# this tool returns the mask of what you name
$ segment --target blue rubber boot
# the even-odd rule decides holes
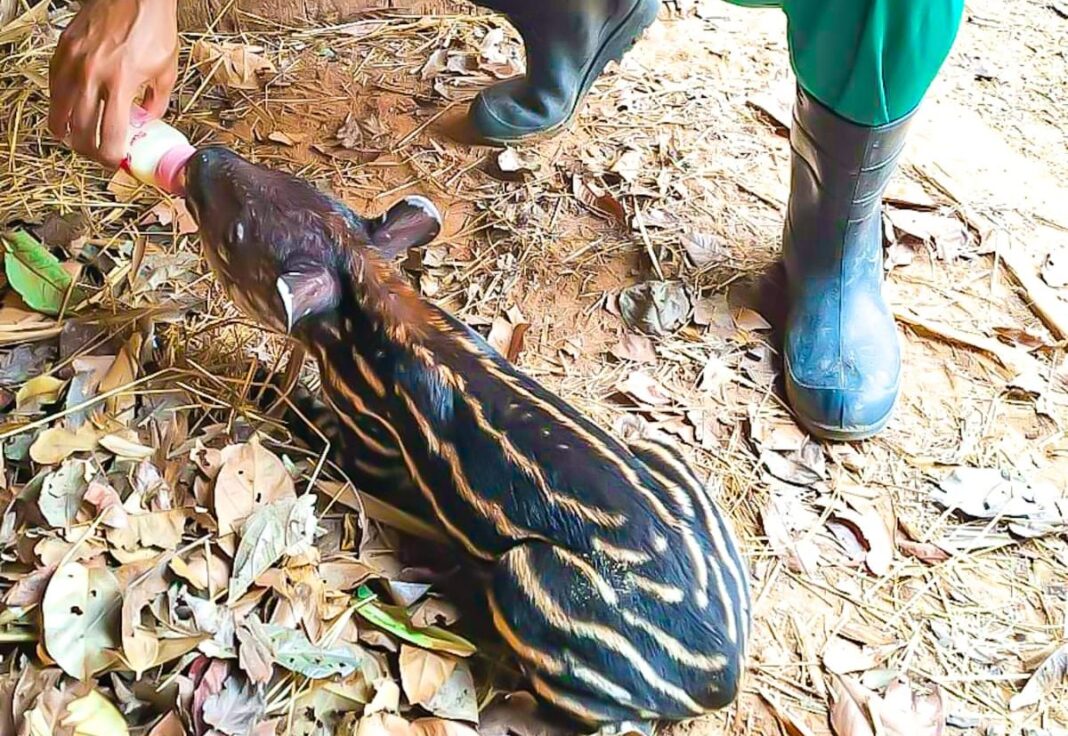
[[[505,144],[546,137],[567,126],[577,113],[589,90],[609,61],[620,60],[657,16],[661,0],[476,0],[479,5],[504,13],[523,38],[526,55],[526,76],[506,80],[480,92],[472,104],[468,117],[480,136],[490,142]]]
[[[881,127],[860,126],[837,115],[799,88],[790,135],[792,154],[791,190],[784,232],[784,257],[789,289],[789,309],[784,340],[784,368],[787,397],[801,424],[818,438],[843,441],[860,440],[878,433],[889,421],[899,392],[901,367],[900,343],[893,316],[882,294],[883,264],[882,196],[904,144],[909,117]]]

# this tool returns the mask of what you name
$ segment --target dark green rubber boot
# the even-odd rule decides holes
[[[478,0],[479,5],[503,13],[519,32],[525,44],[527,72],[525,76],[504,81],[480,92],[472,104],[469,117],[478,134],[487,141],[504,144],[550,135],[565,127],[577,113],[588,91],[609,61],[620,60],[657,16],[661,0]]]
[[[883,126],[862,126],[838,116],[799,87],[790,137],[792,152],[791,190],[784,233],[784,259],[788,279],[790,307],[785,334],[784,361],[787,396],[801,424],[819,438],[842,441],[861,440],[879,432],[889,421],[900,389],[901,351],[894,318],[882,294],[883,260],[882,197],[904,145],[910,116]]]

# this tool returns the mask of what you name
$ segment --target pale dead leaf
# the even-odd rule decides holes
[[[732,312],[732,316],[736,326],[740,329],[747,331],[762,331],[771,329],[771,324],[761,315],[757,312],[751,309],[743,307]]]
[[[652,340],[647,336],[628,333],[623,335],[621,339],[611,350],[612,355],[622,360],[630,360],[640,363],[656,363],[657,358]]]
[[[847,684],[847,680],[842,678],[834,685],[835,701],[831,709],[830,718],[832,729],[837,736],[876,736],[866,714],[866,700],[862,687],[856,684]]]
[[[914,692],[908,680],[897,678],[889,685],[883,698],[872,700],[870,707],[873,716],[881,727],[879,731],[887,736],[941,736],[945,728],[945,717],[940,689],[935,685],[930,693],[925,695]]]
[[[262,48],[235,43],[217,43],[200,38],[194,44],[190,52],[191,60],[210,81],[235,89],[260,89],[264,76],[275,73],[277,69],[273,63],[261,54]]]
[[[1024,686],[1022,690],[1011,698],[1009,702],[1009,709],[1015,711],[1039,703],[1040,699],[1068,681],[1068,644],[1064,644],[1043,661]]]
[[[230,566],[224,558],[214,554],[210,554],[210,562],[203,549],[197,549],[189,555],[187,560],[180,557],[171,558],[170,567],[174,573],[191,583],[195,588],[217,592],[223,590],[227,587],[230,576]]]
[[[611,167],[611,171],[618,174],[627,182],[632,183],[637,180],[642,170],[642,155],[641,151],[633,148],[626,150],[622,153]]]
[[[404,644],[401,649],[399,660],[402,686],[409,701],[414,704],[426,705],[435,695],[456,668],[458,661],[454,658],[437,654],[433,652]]]
[[[67,714],[60,724],[72,729],[73,736],[123,736],[128,733],[126,720],[114,705],[97,691],[92,689],[89,694],[70,703],[67,708]]]
[[[52,427],[40,433],[37,438],[31,446],[29,451],[31,459],[35,462],[44,465],[60,463],[74,453],[91,451],[96,448],[98,437],[97,429],[88,424],[83,424],[75,433],[64,427]]]
[[[222,455],[222,464],[215,481],[215,507],[220,537],[235,530],[254,510],[275,502],[296,499],[294,482],[281,460],[273,453],[262,446],[255,436],[250,442],[225,448]]]
[[[117,580],[108,569],[101,567],[89,568],[78,562],[71,562],[58,569],[49,582],[42,603],[45,647],[52,658],[68,675],[80,679],[87,679],[115,660],[112,651],[119,643],[116,637],[120,627],[122,601]]]
[[[662,335],[671,333],[682,327],[689,315],[691,306],[685,286],[678,282],[648,281],[622,289],[617,297],[621,318],[632,330],[649,334]]]
[[[181,719],[175,711],[171,711],[166,714],[152,729],[147,736],[187,736],[185,729],[182,723]]]
[[[724,260],[727,252],[724,244],[717,236],[707,233],[687,231],[680,236],[681,242],[686,253],[695,268],[701,269]]]
[[[668,405],[674,400],[672,393],[650,375],[642,371],[633,371],[622,381],[616,385],[616,389],[626,394],[641,403],[652,405]]]
[[[90,482],[87,490],[82,500],[93,505],[101,515],[102,523],[113,528],[126,528],[129,524],[128,515],[122,504],[122,500],[118,493],[101,475]]]

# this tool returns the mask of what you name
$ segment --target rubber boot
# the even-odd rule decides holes
[[[784,367],[787,396],[801,424],[818,438],[843,441],[864,439],[878,433],[890,419],[900,389],[901,351],[894,319],[882,293],[883,263],[882,197],[903,147],[910,116],[881,127],[863,127],[840,117],[798,87],[790,139],[792,152],[791,190],[784,232],[784,258],[789,288],[789,309],[784,342]]]
[[[506,80],[480,92],[472,104],[469,114],[475,130],[487,141],[504,144],[550,135],[567,126],[578,111],[587,93],[609,61],[620,60],[657,16],[660,0],[478,0],[478,4],[503,13],[519,32],[525,44],[527,76]]]

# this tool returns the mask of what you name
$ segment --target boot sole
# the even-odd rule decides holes
[[[897,401],[884,416],[875,423],[847,428],[829,426],[808,419],[794,409],[793,413],[799,425],[818,439],[836,442],[854,442],[868,439],[880,433],[888,424],[893,415]],[[787,375],[785,378],[786,390],[789,406],[793,407],[795,403],[795,398],[793,394],[793,383]]]
[[[508,145],[518,143],[533,143],[553,137],[562,130],[570,127],[579,113],[589,90],[601,75],[604,69],[610,61],[620,62],[625,54],[634,47],[648,28],[656,21],[660,5],[660,0],[638,0],[625,18],[599,49],[593,63],[587,70],[574,105],[567,118],[547,129],[515,137],[507,138],[481,135],[483,140],[500,145]]]

